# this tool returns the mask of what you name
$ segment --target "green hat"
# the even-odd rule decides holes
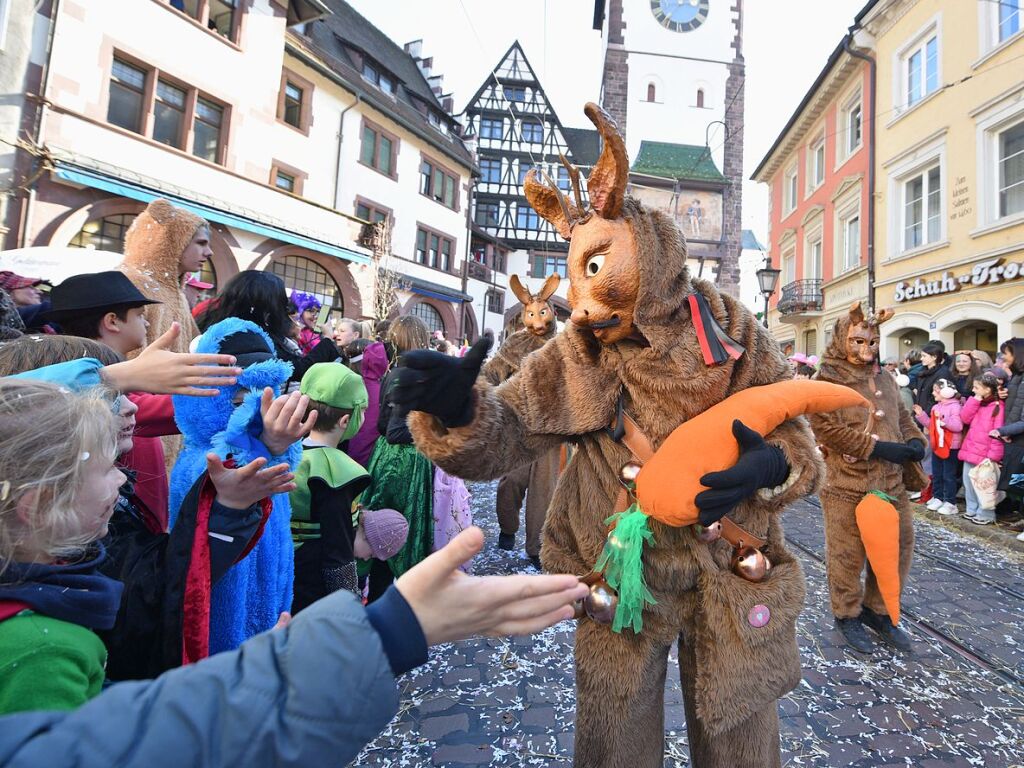
[[[359,430],[363,422],[363,415],[368,403],[368,394],[361,377],[343,364],[335,362],[315,364],[309,368],[301,380],[300,391],[311,399],[342,410],[352,410],[349,423],[342,437],[342,441],[351,439]]]

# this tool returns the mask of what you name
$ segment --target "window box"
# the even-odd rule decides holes
[[[899,115],[912,109],[931,95],[938,92],[942,83],[941,17],[937,15],[931,20],[906,44],[894,54],[894,111]]]
[[[270,180],[270,185],[278,189],[301,197],[305,180],[309,174],[275,159],[272,162]]]
[[[245,6],[241,0],[157,0],[162,4],[177,11],[191,20],[201,28],[225,40],[237,45],[240,35],[241,22]]]
[[[545,278],[552,274],[557,274],[563,279],[568,278],[567,265],[567,254],[561,253],[534,253],[531,262],[531,276],[537,278]]]
[[[798,186],[798,168],[795,163],[791,168],[787,169],[784,176],[783,183],[783,219],[795,210],[799,199]]]
[[[823,184],[825,176],[825,137],[822,133],[809,147],[807,151],[807,190],[809,194],[815,190]]]
[[[178,150],[190,153],[212,163],[223,164],[228,122],[228,107],[194,88],[177,80],[158,70],[119,53],[115,53],[111,65],[108,89],[107,122]]]
[[[277,119],[281,122],[308,136],[312,120],[312,97],[314,89],[313,83],[289,70],[283,69],[281,77],[277,109]]]
[[[398,138],[374,123],[364,118],[362,126],[359,162],[394,180],[397,180],[397,156],[400,142]]]
[[[481,174],[481,183],[489,184],[491,183],[495,184],[500,183],[501,177],[502,161],[497,158],[484,158],[479,161],[479,165]]]
[[[425,196],[455,211],[459,211],[459,176],[426,156],[422,156],[420,170],[420,193]]]
[[[479,139],[488,139],[501,140],[503,137],[503,119],[499,118],[491,118],[481,117],[480,122]]]
[[[448,273],[452,272],[454,264],[455,239],[451,236],[432,229],[419,223],[417,229],[414,261],[422,265]]]

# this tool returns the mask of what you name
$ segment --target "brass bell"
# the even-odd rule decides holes
[[[630,486],[634,485],[639,474],[642,468],[640,464],[634,461],[629,461],[620,468],[620,478],[622,482]]]
[[[737,549],[733,555],[731,565],[732,571],[740,577],[752,582],[758,582],[764,579],[771,567],[770,561],[758,550],[752,547],[745,546]]]
[[[614,619],[618,601],[617,593],[602,579],[591,586],[590,593],[584,599],[584,609],[588,617],[597,623],[606,624],[611,624]]]
[[[695,530],[698,540],[705,543],[713,542],[721,537],[722,527],[720,521],[716,521],[707,527],[700,524],[695,524]]]
[[[586,614],[584,603],[584,599],[580,599],[573,602],[573,619],[578,620],[583,618]]]

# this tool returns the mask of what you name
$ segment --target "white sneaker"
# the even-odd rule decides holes
[[[1024,532],[1020,532],[1016,537],[1017,540],[1020,541],[1024,542]]]
[[[926,503],[926,508],[931,511],[936,511],[943,506],[944,502],[936,497],[934,497]]]
[[[914,501],[918,501],[921,497],[921,491],[913,492],[908,494],[909,500]]]
[[[958,514],[958,509],[953,503],[945,502],[936,510],[938,514],[945,516],[952,516]]]

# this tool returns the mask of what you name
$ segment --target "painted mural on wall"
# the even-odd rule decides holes
[[[672,189],[656,189],[648,187],[631,186],[630,194],[639,199],[646,205],[673,215],[680,228],[689,240],[699,240],[720,241],[722,234],[722,194],[714,191],[682,189],[675,193]]]

